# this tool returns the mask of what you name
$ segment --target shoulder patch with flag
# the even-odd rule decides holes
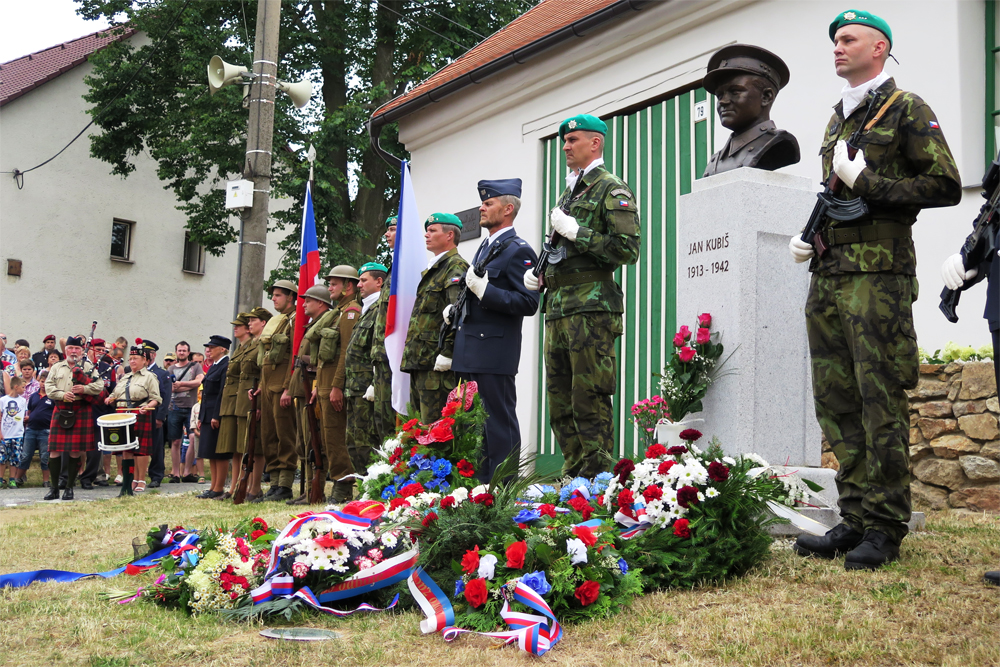
[[[461,276],[454,276],[456,277],[452,277],[450,281],[452,283],[456,283],[460,281],[461,280]]]
[[[523,262],[524,266],[531,266],[532,264],[532,260],[528,259],[525,259]]]
[[[927,123],[931,129],[938,129],[940,128],[939,123],[935,120],[931,120]]]

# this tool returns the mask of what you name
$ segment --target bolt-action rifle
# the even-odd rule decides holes
[[[247,430],[247,438],[246,449],[241,464],[241,472],[239,480],[233,493],[233,505],[241,505],[245,500],[248,488],[248,484],[254,467],[257,421],[256,417],[257,411],[257,399],[258,379],[254,379],[251,397],[249,420]]]
[[[315,412],[316,405],[311,399],[314,373],[308,371],[306,364],[299,360],[305,393],[307,420],[311,436],[310,454],[313,467],[313,473],[308,498],[309,505],[323,503],[325,496],[325,472],[322,468],[321,435]],[[304,485],[304,474],[302,480]]]

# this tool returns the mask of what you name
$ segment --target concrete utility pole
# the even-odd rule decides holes
[[[242,230],[237,305],[237,312],[244,312],[261,305],[264,286],[265,256],[269,200],[270,196],[273,137],[274,104],[276,93],[279,30],[280,22],[280,0],[258,0],[254,61],[251,67],[254,78],[250,86],[249,116],[246,154],[244,166],[244,178],[254,182],[253,207],[244,212],[241,219]]]

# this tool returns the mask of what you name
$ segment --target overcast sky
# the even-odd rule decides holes
[[[0,62],[6,62],[28,54],[78,38],[104,28],[108,25],[105,21],[86,21],[75,13],[79,5],[71,0],[0,0],[3,18],[0,22]]]

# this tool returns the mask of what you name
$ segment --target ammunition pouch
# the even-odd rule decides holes
[[[320,340],[318,348],[317,360],[322,363],[328,363],[336,360],[339,356],[340,340],[340,331],[336,328],[324,328],[319,331]]]

